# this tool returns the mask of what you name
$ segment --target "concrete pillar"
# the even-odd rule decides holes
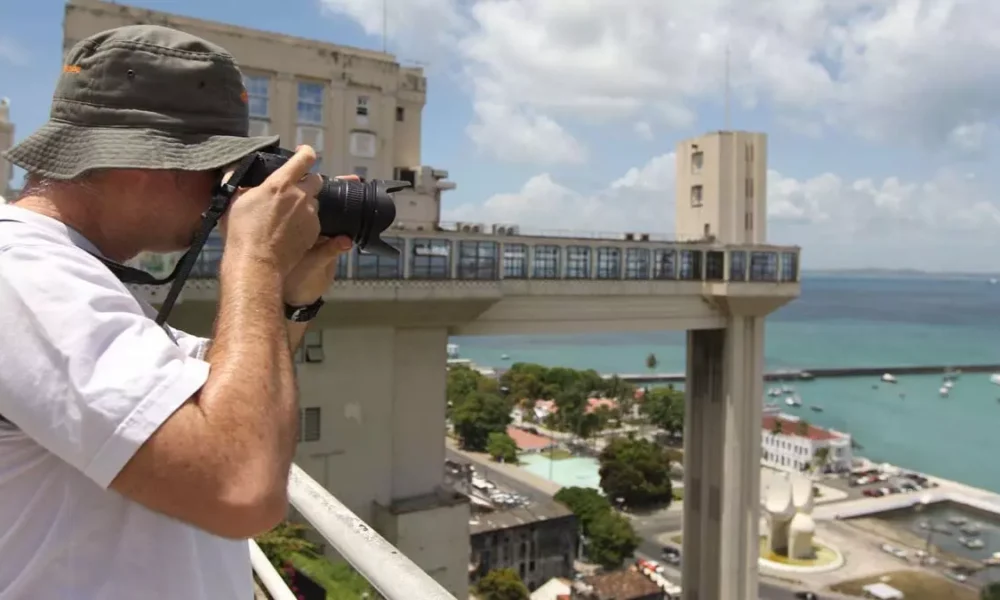
[[[685,484],[683,546],[684,550],[682,586],[685,600],[743,600],[757,597],[757,565],[759,549],[760,460],[764,322],[762,317],[732,316],[726,329],[688,331],[685,440]]]
[[[467,594],[469,549],[468,530],[469,507],[465,498],[443,490],[444,426],[447,330],[443,327],[423,328],[359,327],[323,329],[323,362],[299,364],[300,406],[321,409],[321,438],[300,443],[296,462],[356,513],[459,598]]]

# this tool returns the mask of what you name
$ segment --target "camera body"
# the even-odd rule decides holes
[[[342,179],[333,179],[320,175],[323,181],[321,190],[317,196],[319,207],[318,212],[322,235],[328,237],[347,236],[362,250],[369,253],[393,256],[398,255],[398,250],[382,240],[381,234],[392,225],[396,216],[396,208],[392,194],[408,187],[409,183],[404,181],[378,180],[361,181]],[[239,187],[257,187],[294,155],[292,151],[275,146],[250,154],[241,164],[242,173],[235,185]]]

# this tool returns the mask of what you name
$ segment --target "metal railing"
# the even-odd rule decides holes
[[[454,596],[397,549],[294,463],[291,470],[288,491],[291,504],[342,557],[350,564],[387,600],[455,600]],[[251,541],[251,558],[255,572],[274,600],[295,599],[277,572],[253,541]]]

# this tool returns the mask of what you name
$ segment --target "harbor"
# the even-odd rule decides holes
[[[805,381],[822,378],[848,378],[872,376],[881,377],[885,374],[900,375],[946,375],[956,373],[993,373],[1000,372],[1000,364],[972,364],[970,365],[931,365],[909,366],[902,365],[890,366],[817,368],[806,370],[787,370],[769,371],[764,374],[764,381]],[[604,374],[605,378],[615,377],[634,384],[673,383],[682,383],[685,379],[685,373],[641,373],[639,374]]]

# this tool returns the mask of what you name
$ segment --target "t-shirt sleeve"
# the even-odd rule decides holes
[[[0,414],[31,438],[106,489],[137,450],[207,379],[210,365],[174,343],[164,330],[144,313],[139,303],[101,262],[76,247],[46,244],[13,246],[0,251]]]

